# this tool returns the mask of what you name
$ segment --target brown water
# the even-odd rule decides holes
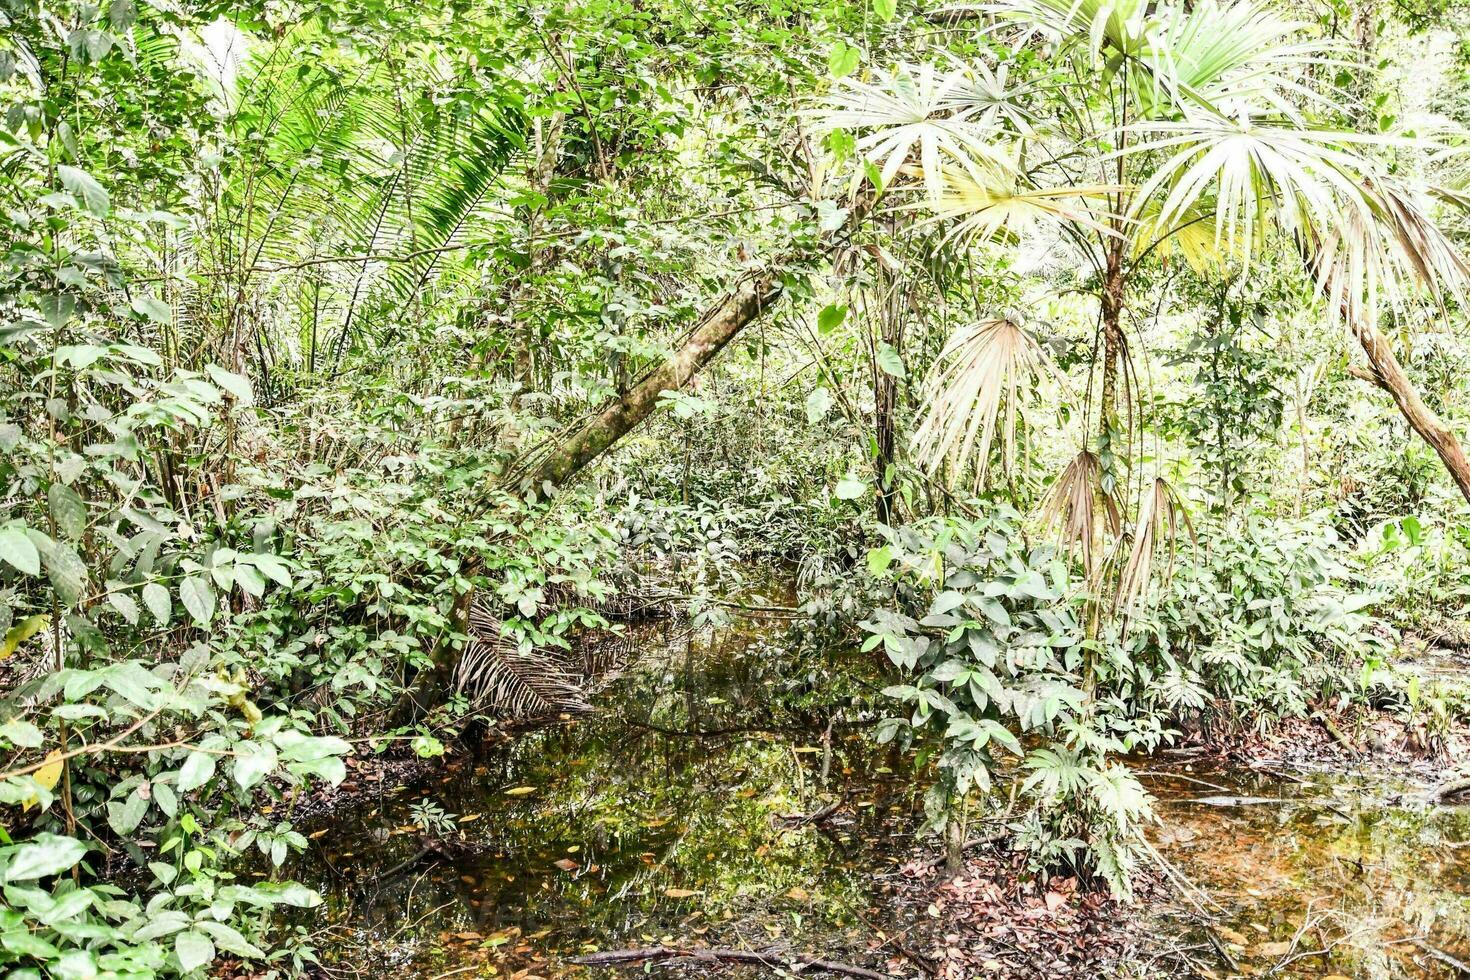
[[[1160,826],[1150,834],[1161,853],[1198,892],[1170,903],[1161,919],[1204,948],[1192,952],[1201,965],[1222,976],[1235,972],[1242,975],[1388,977],[1457,976],[1458,971],[1414,942],[1416,936],[1455,959],[1470,960],[1470,808],[1431,806],[1416,801],[1417,791],[1386,777],[1195,767],[1192,771],[1140,776],[1156,797]],[[1216,942],[1233,959],[1236,971],[1224,963]],[[1213,943],[1203,923],[1212,924]]]
[[[662,942],[760,947],[782,942],[877,966],[867,947],[886,910],[875,883],[911,845],[920,806],[911,761],[872,745],[861,708],[874,691],[854,658],[797,641],[773,621],[746,621],[689,635],[669,629],[643,636],[640,658],[599,698],[598,711],[509,740],[410,789],[388,787],[379,801],[317,828],[301,877],[327,897],[316,941],[324,959],[345,973],[390,971],[402,978],[563,976],[576,953]],[[1175,886],[1137,910],[1157,936],[1156,949],[1122,968],[1124,975],[1419,977],[1458,975],[1412,939],[1420,937],[1450,957],[1470,961],[1470,808],[1425,806],[1386,777],[1189,767],[1155,760],[1137,765],[1161,818],[1149,836],[1174,872]],[[811,813],[845,795],[846,804],[829,823],[794,826],[787,816]]]
[[[827,652],[801,651],[780,642],[780,629],[746,623],[693,636],[650,635],[642,657],[599,698],[599,711],[521,736],[412,790],[388,793],[377,804],[325,826],[299,876],[324,894],[329,925],[317,938],[325,959],[340,966],[375,960],[392,965],[402,977],[431,977],[462,968],[466,975],[562,976],[565,959],[580,952],[663,941],[766,947],[777,941],[862,948],[869,882],[890,848],[910,841],[892,836],[891,825],[911,829],[918,800],[912,782],[893,771],[905,763],[874,747],[857,709],[860,692]],[[848,803],[831,821],[798,827],[784,817],[814,812],[844,794]],[[431,838],[447,855],[420,855]]]

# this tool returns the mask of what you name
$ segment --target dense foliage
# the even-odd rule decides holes
[[[1470,643],[1469,471],[1457,437],[1470,410],[1463,324],[1465,53],[1441,29],[1459,10],[1032,0],[953,10],[909,0],[712,2],[193,4],[0,0],[0,968],[17,977],[198,975],[226,956],[296,973],[316,955],[302,915],[319,897],[290,881],[292,855],[309,845],[291,814],[343,782],[351,757],[441,753],[456,737],[546,708],[577,684],[582,655],[640,595],[673,596],[699,626],[729,614],[722,596],[763,565],[798,582],[804,627],[834,647],[861,646],[893,681],[862,708],[909,751],[930,821],[956,845],[976,812],[1000,817],[1037,876],[1066,871],[1128,895],[1150,802],[1121,759],[1198,735],[1218,738],[1351,705],[1387,706],[1440,733],[1465,706],[1388,670],[1394,646],[1413,637]]]

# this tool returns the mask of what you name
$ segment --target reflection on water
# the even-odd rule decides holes
[[[365,949],[403,967],[402,976],[428,976],[482,962],[499,974],[561,975],[560,956],[661,940],[769,945],[775,938],[813,940],[820,935],[861,948],[860,927],[869,880],[889,821],[906,828],[918,800],[909,781],[893,772],[902,764],[874,749],[857,710],[852,666],[835,663],[832,655],[780,643],[776,630],[744,627],[673,636],[669,630],[649,636],[643,655],[600,698],[597,712],[525,735],[365,811],[335,819],[315,842],[302,878],[323,892],[332,926],[319,943],[326,961],[360,962]],[[845,795],[847,801],[829,820],[798,826],[798,819]]]
[[[1457,970],[1415,943],[1414,936],[1428,936],[1428,944],[1456,959],[1470,959],[1470,807],[1428,807],[1385,779],[1199,768],[1192,771],[1141,776],[1155,796],[1162,825],[1151,834],[1161,853],[1208,896],[1197,898],[1217,925],[1214,935],[1244,975],[1388,977],[1457,976]],[[1202,918],[1199,911],[1182,902],[1166,919]],[[1223,976],[1229,972],[1216,956],[1202,955]]]
[[[430,781],[314,828],[313,847],[299,873],[325,895],[328,926],[317,934],[324,960],[346,973],[380,972],[384,964],[403,978],[453,975],[528,978],[567,975],[566,958],[585,951],[659,942],[763,947],[777,941],[871,963],[867,944],[890,911],[874,883],[910,845],[920,803],[910,761],[873,746],[862,710],[876,682],[859,659],[799,642],[770,621],[687,633],[664,627],[639,637],[640,656],[598,700],[598,711],[541,729],[451,765]],[[1381,779],[1163,765],[1145,760],[1138,765],[1162,821],[1149,834],[1163,857],[1201,892],[1148,910],[1161,943],[1184,952],[1124,968],[1132,976],[1157,976],[1170,959],[1201,975],[1400,977],[1457,975],[1412,940],[1418,935],[1449,956],[1470,961],[1470,808],[1428,807]],[[831,819],[803,824],[787,817],[813,813],[842,800]]]

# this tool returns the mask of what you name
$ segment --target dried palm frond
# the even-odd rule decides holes
[[[1439,304],[1450,298],[1463,304],[1470,268],[1446,234],[1435,224],[1418,195],[1405,186],[1376,177],[1361,188],[1368,207],[1333,225],[1312,244],[1318,287],[1329,299],[1329,312],[1350,322],[1375,326],[1380,304],[1401,309],[1421,286]]]
[[[584,673],[568,654],[546,649],[525,650],[503,635],[501,620],[484,604],[477,600],[470,608],[468,628],[470,638],[459,660],[455,676],[455,690],[466,696],[474,708],[491,712],[502,718],[525,719],[588,709],[584,688]]]
[[[1159,576],[1161,583],[1167,583],[1172,574],[1181,531],[1187,532],[1191,541],[1195,540],[1194,529],[1183,499],[1169,483],[1161,478],[1156,478],[1144,494],[1127,561],[1120,574],[1114,599],[1114,608],[1123,612],[1125,619],[1139,607],[1162,556],[1167,556]]]
[[[1014,456],[1017,405],[1043,372],[1057,376],[1046,353],[1029,334],[1009,319],[991,319],[958,330],[946,344],[924,384],[923,419],[914,437],[915,454],[932,473],[948,460],[952,476],[957,475],[973,452],[976,456],[976,485],[983,484],[993,443],[999,429],[1002,465],[1008,467]]]
[[[1056,527],[1069,556],[1077,555],[1081,560],[1088,581],[1096,581],[1095,574],[1099,569],[1103,532],[1116,536],[1121,531],[1121,509],[1114,495],[1105,491],[1102,485],[1102,466],[1098,455],[1084,449],[1076,455],[1059,476],[1044,500],[1040,516],[1044,525]]]

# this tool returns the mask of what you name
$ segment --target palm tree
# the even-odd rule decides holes
[[[1008,83],[1006,65],[900,66],[883,81],[842,80],[829,101],[827,125],[853,130],[863,173],[889,191],[909,187],[933,220],[950,223],[954,234],[985,239],[1012,237],[1033,219],[1053,222],[1072,240],[1094,273],[1099,308],[1100,360],[1099,454],[1106,460],[1120,440],[1119,378],[1132,422],[1131,373],[1126,316],[1138,270],[1172,252],[1202,270],[1210,264],[1247,274],[1267,249],[1299,256],[1305,274],[1364,347],[1376,382],[1390,392],[1413,428],[1433,446],[1470,502],[1470,464],[1454,435],[1418,397],[1377,325],[1381,307],[1402,308],[1419,297],[1459,298],[1470,269],[1429,215],[1429,189],[1390,174],[1373,158],[1375,148],[1400,141],[1360,135],[1333,121],[1348,118],[1331,93],[1302,80],[1341,64],[1339,52],[1252,0],[1155,3],[1138,0],[1002,0],[952,14],[986,20],[997,37],[1009,32],[1016,46],[1041,44],[1051,73],[1025,87]],[[966,363],[947,362],[931,379],[921,448],[936,468],[955,446],[987,455],[999,399],[1015,397],[1016,381],[1035,361],[1035,347],[1006,332],[1010,342],[954,345],[971,353]],[[1068,468],[1108,480],[1106,465]]]

